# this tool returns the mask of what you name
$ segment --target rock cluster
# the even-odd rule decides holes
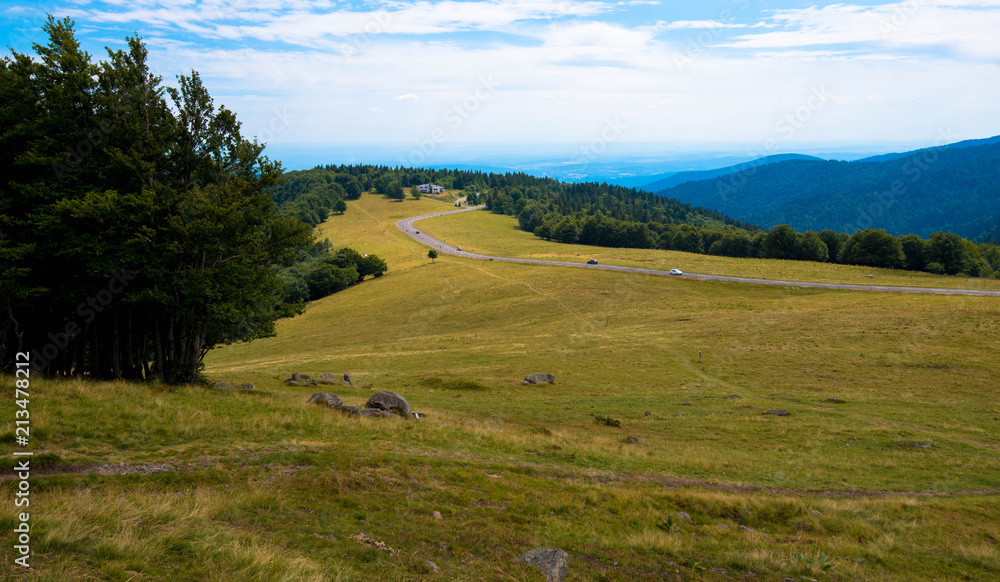
[[[399,416],[409,419],[418,419],[424,415],[413,412],[406,400],[400,395],[387,391],[383,391],[375,394],[367,401],[364,408],[350,405],[345,405],[340,397],[334,394],[316,393],[309,398],[308,403],[323,405],[353,417],[390,417]]]

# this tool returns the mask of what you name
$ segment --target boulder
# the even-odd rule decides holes
[[[337,382],[337,377],[331,373],[326,372],[322,373],[316,381],[323,384],[333,384]]]
[[[343,402],[337,395],[324,393],[315,393],[309,399],[308,403],[324,404],[333,409],[339,409],[343,408]]]
[[[366,408],[358,411],[359,416],[366,417],[391,417],[394,415],[391,413],[380,409],[374,408]]]
[[[351,377],[349,373],[344,373],[342,383],[347,386],[352,387],[354,386]]]
[[[290,378],[285,380],[286,385],[297,385],[302,384],[309,380],[310,380],[310,376],[296,372],[293,372]]]
[[[425,561],[425,565],[434,573],[437,574],[441,572],[441,568],[433,562],[429,561]]]
[[[630,435],[628,435],[622,442],[626,444],[646,444],[645,441],[637,437]]]
[[[567,576],[569,556],[566,552],[558,549],[548,548],[536,548],[525,553],[513,560],[516,562],[523,562],[534,565],[541,569],[545,575],[547,582],[563,582]]]
[[[528,376],[522,381],[522,385],[532,384],[549,383],[554,383],[555,377],[554,375],[545,373],[535,373]]]
[[[791,413],[787,410],[779,409],[771,409],[773,410],[768,410],[763,413],[764,414],[779,416],[787,416]]]
[[[255,390],[255,385],[252,383],[247,382],[249,383],[244,383],[237,386],[236,385],[236,389],[241,390]]]
[[[214,386],[218,389],[228,389],[233,387],[229,384],[230,383],[223,381],[219,381],[221,382],[216,382]]]
[[[366,403],[365,407],[396,413],[405,418],[409,419],[413,418],[413,413],[407,401],[401,396],[392,392],[386,391],[380,391],[373,395]]]
[[[349,416],[354,417],[360,417],[360,410],[358,407],[350,405],[344,405],[339,410]]]
[[[691,516],[687,513],[682,511],[678,514],[681,519],[684,519],[690,521],[692,520]]]

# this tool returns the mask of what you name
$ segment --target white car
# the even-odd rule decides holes
[[[683,275],[683,273],[681,270],[677,269],[672,269],[668,272],[672,275]]]

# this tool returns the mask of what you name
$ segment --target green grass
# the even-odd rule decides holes
[[[485,211],[445,216],[418,222],[417,226],[429,234],[454,246],[484,254],[497,256],[553,260],[584,261],[597,258],[601,263],[664,270],[674,268],[697,273],[780,280],[854,284],[979,289],[1000,289],[1000,280],[935,275],[927,273],[809,262],[768,259],[739,259],[672,251],[610,248],[558,243],[541,239],[519,229],[515,218]]]
[[[786,289],[441,257],[432,265],[424,248],[394,227],[399,218],[447,209],[433,200],[393,202],[368,194],[322,226],[320,235],[388,260],[388,274],[311,304],[304,315],[280,322],[275,338],[216,349],[206,359],[211,379],[256,383],[256,392],[35,380],[31,408],[36,456],[46,452],[56,474],[32,479],[33,544],[39,579],[108,580],[541,580],[539,572],[510,560],[532,547],[560,547],[571,553],[570,580],[799,580],[994,580],[1000,573],[1000,412],[997,405],[1000,304],[993,298]],[[361,405],[376,388],[403,394],[425,420],[351,419],[305,402],[314,391],[336,392],[348,404]],[[351,372],[355,386],[286,387],[280,381],[292,373]],[[169,464],[170,471],[104,476],[81,468]],[[556,374],[555,385],[521,386],[520,380],[532,371]],[[0,434],[13,433],[13,403],[0,405]],[[0,528],[9,578],[12,520]],[[351,538],[362,533],[397,550],[392,555]],[[594,422],[596,415],[621,420],[620,428]],[[761,414],[773,407],[792,411],[786,418]],[[0,438],[0,449],[8,459],[12,441]],[[468,213],[453,218],[481,220],[487,213]],[[15,483],[8,480],[1,495],[12,496]],[[430,575],[427,559],[444,570]],[[630,434],[646,444],[624,444]]]

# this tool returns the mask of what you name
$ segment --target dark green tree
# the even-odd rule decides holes
[[[430,249],[427,256],[431,259],[433,263],[439,255],[438,251],[434,249]]]
[[[827,247],[828,251],[828,262],[837,262],[844,246],[850,237],[845,233],[841,233],[831,230],[822,230],[817,233],[819,237]]]
[[[338,198],[334,203],[332,209],[340,214],[344,214],[348,208],[346,203],[343,198]]]
[[[800,251],[798,259],[803,260],[819,262],[826,262],[828,259],[828,248],[819,236],[812,231],[808,231],[799,235],[799,245]]]
[[[760,255],[763,258],[778,259],[798,259],[801,254],[800,240],[798,234],[787,224],[773,226],[764,237],[762,241]]]
[[[405,200],[405,193],[400,182],[397,180],[389,183],[386,187],[386,195],[390,198],[401,201]]]
[[[842,251],[840,262],[846,264],[888,268],[899,268],[903,267],[905,260],[901,243],[898,239],[882,230],[867,229],[862,231],[858,231],[852,235]]]
[[[899,239],[904,255],[904,268],[908,270],[923,271],[926,265],[926,259],[927,241],[918,236],[913,234],[900,236]]]
[[[954,275],[968,270],[970,259],[968,250],[962,238],[953,233],[933,232],[928,240],[926,250],[926,258],[928,263],[936,263],[940,265],[943,273]]]
[[[749,256],[750,246],[750,237],[744,233],[727,232],[718,240],[713,243],[708,250],[708,254],[722,256],[745,258]]]

